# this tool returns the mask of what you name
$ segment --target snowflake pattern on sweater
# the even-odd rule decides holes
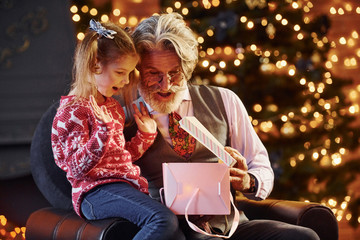
[[[147,149],[151,146],[155,139],[157,133],[145,133],[138,131],[134,137],[129,142],[125,142],[123,132],[125,116],[123,109],[119,103],[113,98],[107,98],[102,105],[106,106],[108,112],[113,117],[113,121],[109,123],[104,123],[95,117],[89,104],[89,100],[84,98],[77,98],[74,96],[63,96],[60,101],[60,105],[53,121],[51,138],[52,142],[52,147],[56,164],[67,173],[67,178],[72,186],[72,198],[74,209],[80,217],[80,209],[82,198],[85,193],[97,186],[101,184],[123,181],[127,182],[144,193],[148,193],[148,183],[146,179],[140,175],[140,168],[136,165],[132,163],[140,158]]]

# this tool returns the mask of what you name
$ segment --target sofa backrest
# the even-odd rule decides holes
[[[53,120],[60,102],[57,101],[48,108],[41,118],[37,126],[34,134],[32,140],[30,152],[30,162],[32,175],[37,186],[41,192],[51,205],[58,208],[67,209],[72,209],[71,192],[71,186],[66,177],[66,173],[59,168],[55,163],[51,145],[51,131]]]

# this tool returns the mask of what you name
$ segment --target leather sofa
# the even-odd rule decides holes
[[[89,240],[102,239],[106,240],[119,239],[132,239],[138,230],[138,227],[124,219],[119,218],[115,218],[93,221],[88,221],[77,216],[72,208],[71,201],[71,187],[67,180],[64,172],[55,165],[51,145],[51,130],[52,122],[58,106],[59,102],[55,102],[44,114],[40,120],[33,136],[30,153],[31,169],[34,180],[40,191],[53,207],[39,209],[32,213],[29,217],[26,224],[26,240],[58,240],[62,239],[66,240],[79,239]],[[257,201],[249,200],[245,198],[237,199],[238,209],[243,210],[249,219],[271,219],[312,228],[318,234],[321,239],[328,240],[338,240],[338,225],[335,217],[331,210],[327,207],[317,203],[310,203],[294,201],[269,199],[271,200]]]

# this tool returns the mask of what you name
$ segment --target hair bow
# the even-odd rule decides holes
[[[113,35],[117,34],[117,32],[109,29],[107,29],[101,25],[101,23],[96,21],[93,19],[90,20],[90,25],[89,29],[90,29],[96,32],[101,36],[105,37],[109,39],[114,39],[114,37]]]

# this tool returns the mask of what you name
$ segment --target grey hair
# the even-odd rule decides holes
[[[176,13],[170,13],[168,14],[154,15],[140,22],[132,35],[135,45],[140,56],[147,51],[156,50],[175,50],[181,61],[181,66],[187,80],[190,79],[198,61],[198,44],[194,32],[188,27],[180,14]]]

